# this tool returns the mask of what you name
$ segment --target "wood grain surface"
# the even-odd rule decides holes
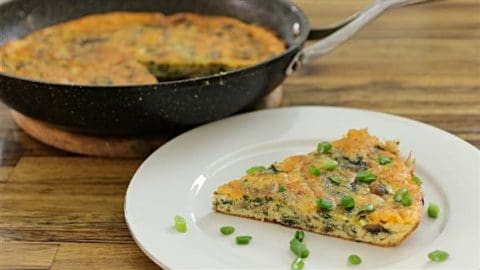
[[[448,131],[480,148],[480,2],[476,0],[452,0],[403,8],[392,11],[380,18],[339,49],[303,69],[288,79],[285,85],[285,105],[297,105],[310,104],[353,107],[385,112],[416,119]],[[0,269],[155,269],[156,267],[137,247],[130,236],[123,218],[123,197],[130,178],[141,162],[137,159],[103,159],[75,156],[44,145],[25,135],[13,122],[6,106],[0,104]],[[370,1],[364,0],[327,1],[323,0],[296,0],[309,16],[313,26],[325,26],[352,14]]]

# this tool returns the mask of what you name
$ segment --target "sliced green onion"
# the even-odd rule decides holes
[[[294,239],[298,239],[300,242],[304,242],[303,241],[305,237],[305,235],[303,231],[296,231],[295,236],[294,234]]]
[[[176,231],[181,233],[185,233],[187,230],[187,226],[186,221],[183,217],[179,216],[175,216],[174,220],[175,226]]]
[[[428,254],[428,256],[431,261],[438,262],[442,262],[448,259],[449,255],[447,252],[440,250],[436,250]]]
[[[406,207],[412,205],[413,201],[413,199],[408,191],[404,193],[401,200],[401,204]]]
[[[344,209],[350,210],[354,208],[355,206],[355,202],[352,196],[346,195],[341,198],[341,203]]]
[[[320,198],[322,199],[318,199],[317,202],[316,201],[318,207],[322,210],[330,211],[333,210],[334,206],[333,202],[329,200],[324,199]]]
[[[392,159],[384,156],[379,155],[378,158],[378,163],[381,165],[386,165],[391,163],[392,161]]]
[[[374,211],[375,209],[373,205],[369,204],[363,206],[359,209],[357,214],[364,213],[369,213]]]
[[[365,183],[369,183],[377,179],[376,175],[371,172],[367,170],[363,170],[365,171],[361,171],[356,175],[355,180],[361,182]]]
[[[413,175],[412,178],[412,180],[415,184],[420,185],[423,183],[423,180],[419,177],[415,175]]]
[[[428,216],[432,218],[437,218],[439,216],[440,208],[439,206],[433,203],[429,203],[428,209],[427,213],[428,211]]]
[[[331,182],[336,185],[340,185],[343,181],[344,183],[344,180],[342,178],[334,176],[329,176],[328,178],[330,181]]]
[[[290,248],[294,254],[301,258],[307,258],[309,255],[309,251],[305,245],[300,241],[297,239],[295,238],[290,241]]]
[[[280,192],[281,193],[286,191],[288,189],[284,186],[279,186],[278,192]]]
[[[291,269],[294,270],[302,270],[304,266],[304,260],[301,258],[296,258],[291,264]]]
[[[331,171],[336,169],[338,165],[338,162],[334,160],[329,158],[325,158],[320,166],[320,168],[324,170]]]
[[[402,200],[403,194],[407,192],[407,189],[406,188],[402,188],[398,190],[394,195],[394,199],[396,202],[400,202]]]
[[[332,146],[329,142],[325,141],[320,143],[317,146],[317,152],[321,154],[323,153],[327,153],[332,147]]]
[[[317,176],[321,175],[320,174],[320,172],[319,168],[315,167],[316,166],[311,166],[309,170],[310,174]]]
[[[357,255],[355,254],[353,254],[348,257],[348,263],[351,265],[358,265],[362,262],[361,258]]]
[[[247,175],[252,175],[256,173],[257,172],[261,172],[267,170],[267,168],[263,166],[254,166],[250,168],[246,171]]]
[[[228,235],[232,234],[235,230],[235,228],[231,226],[224,226],[220,228],[220,232],[224,235]]]
[[[237,236],[236,239],[236,243],[239,245],[245,245],[249,244],[249,243],[252,238],[251,236]]]

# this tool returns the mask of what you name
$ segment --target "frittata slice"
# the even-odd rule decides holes
[[[213,196],[213,209],[219,212],[261,220],[269,221],[326,235],[383,246],[392,246],[399,243],[415,230],[421,220],[423,209],[423,197],[421,189],[414,176],[414,161],[410,155],[405,162],[400,157],[397,141],[382,142],[364,130],[350,130],[344,138],[331,142],[320,143],[317,151],[304,155],[291,156],[281,162],[272,164],[268,169],[259,167],[249,170],[247,175],[218,187]]]

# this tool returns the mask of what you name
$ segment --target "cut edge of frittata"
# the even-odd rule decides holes
[[[243,177],[220,186],[213,194],[213,209],[221,213],[277,223],[290,227],[359,242],[364,242],[380,246],[395,246],[407,237],[418,227],[423,211],[423,195],[419,186],[414,179],[414,160],[410,155],[404,162],[400,157],[396,141],[381,142],[375,137],[368,134],[367,129],[361,130],[350,130],[344,138],[331,142],[331,149],[324,153],[314,152],[304,155],[291,156],[281,162],[272,164],[268,169],[258,169]],[[356,180],[358,173],[366,170],[372,172],[377,178],[369,183]],[[402,189],[406,189],[411,201],[411,205],[403,205],[402,200],[398,201],[398,195]],[[351,196],[355,202],[355,207],[346,209],[341,203],[344,196]],[[321,209],[318,203],[319,198],[332,202],[332,210]],[[328,170],[322,169],[322,164],[325,160],[337,162],[337,168]],[[391,159],[389,164],[379,164],[379,156]],[[373,211],[361,211],[361,209],[369,205],[375,206]],[[312,172],[312,167],[320,168],[320,174],[316,171]],[[336,183],[335,178],[344,182]]]

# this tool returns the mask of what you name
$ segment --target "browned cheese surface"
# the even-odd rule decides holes
[[[206,67],[215,65],[224,67],[224,71],[253,65],[279,54],[286,48],[283,42],[272,32],[259,26],[244,23],[234,18],[215,16],[205,16],[185,13],[168,16],[158,13],[112,12],[101,14],[91,15],[42,29],[17,40],[12,40],[0,49],[1,68],[0,72],[41,81],[70,84],[95,85],[114,85],[151,84],[157,81],[147,68],[146,63],[171,66],[195,66]]]

